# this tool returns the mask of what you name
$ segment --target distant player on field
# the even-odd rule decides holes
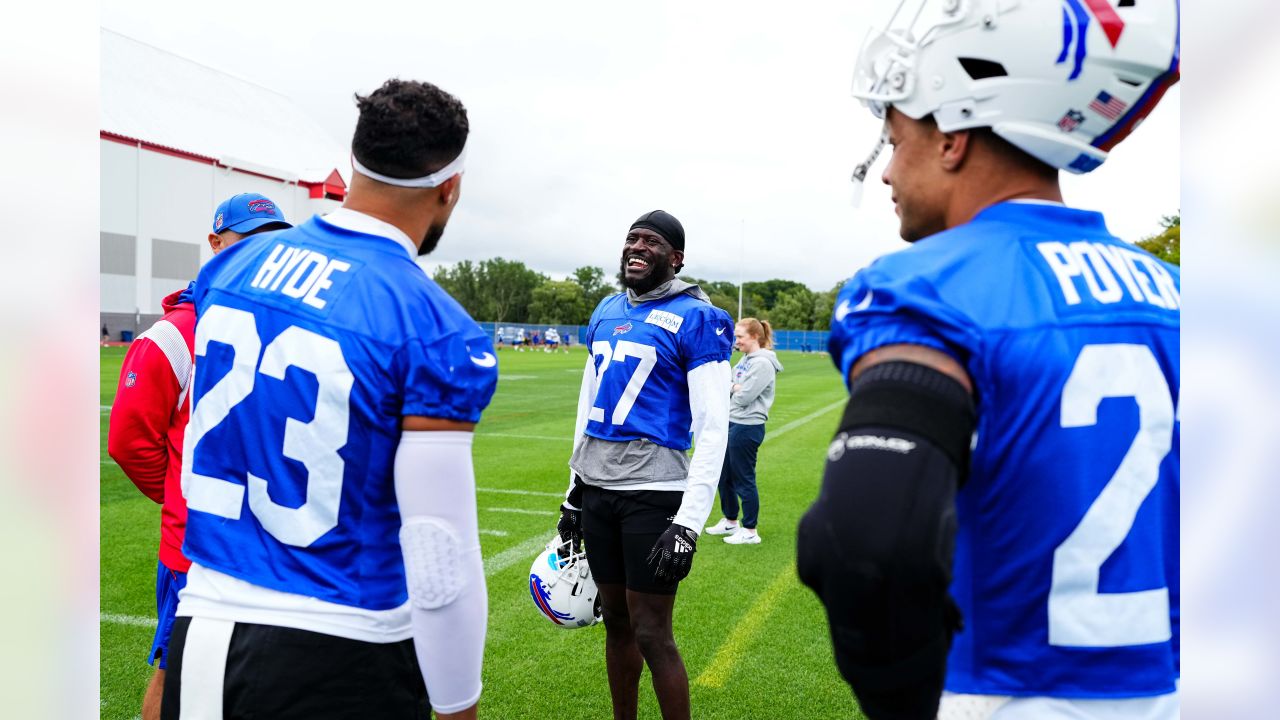
[[[173,671],[167,678],[163,717],[394,718],[475,718],[488,605],[478,535],[471,451],[472,431],[496,386],[497,362],[487,334],[414,261],[434,249],[458,200],[469,125],[460,101],[429,83],[392,80],[357,102],[359,114],[352,144],[353,180],[344,207],[263,240],[234,246],[207,264],[196,284],[196,372],[182,483],[190,507],[185,552],[193,560],[174,631]]]
[[[558,331],[555,327],[549,327],[546,331],[544,335],[546,343],[545,351],[552,353],[556,352],[560,344],[560,337]]]
[[[690,571],[698,533],[711,509],[727,442],[729,365],[734,323],[697,288],[674,277],[684,263],[685,230],[674,216],[660,210],[647,213],[633,223],[624,241],[620,267],[626,292],[603,299],[592,315],[583,340],[592,354],[585,367],[579,402],[570,486],[557,530],[562,538],[585,543],[587,558],[599,588],[606,633],[606,665],[615,718],[635,718],[641,669],[647,663],[663,718],[689,718],[688,677],[672,634],[672,615],[678,584]],[[691,460],[687,455],[693,439],[697,444]]]
[[[187,516],[186,504],[181,491],[182,444],[191,406],[187,401],[192,368],[195,318],[191,287],[163,298],[164,316],[132,343],[123,363],[108,428],[108,452],[142,493],[162,506],[156,589],[158,623],[147,661],[158,665],[144,694],[141,716],[144,720],[158,720],[160,713],[169,645],[179,593],[185,583],[190,562],[181,552]],[[232,196],[217,207],[208,239],[214,254],[250,235],[291,227],[273,201],[261,195],[249,193]]]
[[[854,93],[880,117],[894,154],[882,178],[890,188],[908,248],[880,259],[854,277],[837,296],[829,351],[851,390],[848,407],[828,453],[821,493],[800,524],[798,569],[826,606],[837,663],[870,719],[1175,718],[1179,716],[1179,270],[1110,235],[1100,214],[1063,206],[1058,171],[1089,172],[1149,112],[1179,73],[1178,8],[1174,0],[1122,4],[1071,0],[1066,3],[917,3],[902,7],[885,31],[871,36],[858,61]]]

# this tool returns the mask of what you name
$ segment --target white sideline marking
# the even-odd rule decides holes
[[[534,375],[520,375],[516,374],[510,375],[501,375],[500,373],[499,379],[500,381],[507,380],[522,380],[537,379],[538,376]]]
[[[536,553],[544,548],[550,538],[550,534],[542,534],[530,538],[517,545],[500,552],[493,556],[484,560],[485,576],[489,577],[508,568],[518,562],[525,562],[532,564],[533,558]]]
[[[833,403],[796,420],[790,422],[775,431],[766,431],[765,442],[787,433],[812,421],[846,404],[848,399],[842,399]]]
[[[546,497],[563,498],[564,493],[515,489],[493,488],[479,487],[476,491],[486,492]]]
[[[126,615],[122,614],[100,613],[100,622],[106,622],[155,629],[158,624],[158,620],[154,618]]]
[[[487,535],[499,537],[506,537],[509,532],[501,530],[495,530],[482,528],[478,530],[479,534],[483,535]]]
[[[546,516],[553,516],[557,514],[556,512],[541,510],[534,510],[519,508],[491,507],[487,507],[482,509],[488,511]]]
[[[100,405],[100,412],[108,412],[111,410],[112,406],[108,405]]]
[[[552,436],[525,434],[501,433],[492,433],[482,432],[476,434],[482,437],[494,437],[541,440],[563,442],[567,442],[571,439],[567,436]]]

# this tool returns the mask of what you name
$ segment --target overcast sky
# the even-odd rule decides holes
[[[314,116],[345,149],[357,118],[351,93],[371,91],[389,77],[428,80],[458,96],[468,108],[472,131],[462,199],[432,263],[503,256],[559,278],[584,263],[616,269],[623,236],[635,216],[659,207],[676,215],[687,228],[686,274],[714,279],[794,278],[818,290],[827,289],[880,255],[902,247],[886,187],[870,182],[860,210],[851,208],[849,174],[874,143],[880,123],[848,95],[856,52],[870,21],[865,2],[816,0],[786,6],[713,0],[629,3],[360,2],[326,14],[323,3],[221,1],[214,6],[144,0],[114,0],[101,6],[101,26],[283,92]],[[1131,241],[1155,232],[1161,216],[1179,211],[1179,89],[1176,85],[1142,126],[1098,170],[1084,177],[1063,176],[1068,204],[1105,211],[1111,231]]]

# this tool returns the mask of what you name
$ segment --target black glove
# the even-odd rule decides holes
[[[564,503],[561,507],[561,516],[557,526],[557,532],[562,540],[566,542],[571,542],[573,553],[581,553],[581,545],[583,538],[581,510],[571,508]],[[562,558],[567,556],[567,550],[561,545],[557,554]]]
[[[646,561],[648,565],[654,568],[656,580],[676,583],[689,575],[696,548],[697,533],[689,528],[673,523],[657,540]]]

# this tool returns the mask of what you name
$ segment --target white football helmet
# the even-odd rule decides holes
[[[931,114],[943,132],[986,126],[1019,149],[1056,168],[1084,174],[1101,165],[1110,150],[1133,130],[1179,77],[1180,34],[1179,0],[901,0],[884,27],[872,28],[861,49],[855,72],[853,95],[882,119],[889,105],[915,120]],[[855,183],[863,180],[876,153],[855,171]]]
[[[535,605],[542,614],[558,627],[571,629],[589,626],[601,621],[600,604],[596,583],[591,575],[585,553],[573,553],[571,544],[555,535],[534,561],[530,568],[529,589]],[[565,551],[566,557],[560,558],[559,550]]]

